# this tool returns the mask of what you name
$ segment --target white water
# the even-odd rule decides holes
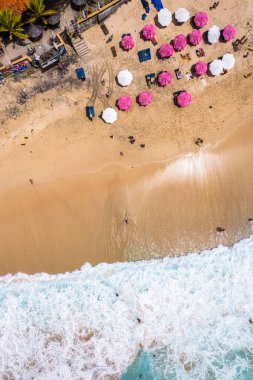
[[[231,250],[221,246],[215,250],[180,258],[134,263],[123,263],[111,265],[101,264],[93,268],[87,264],[80,271],[53,276],[42,274],[31,276],[21,274],[3,277],[0,282],[0,368],[1,378],[28,379],[108,379],[107,375],[120,376],[133,361],[139,349],[148,350],[163,349],[163,359],[159,364],[163,373],[168,374],[167,379],[227,380],[236,379],[247,379],[242,374],[253,365],[253,326],[248,321],[249,317],[253,317],[253,237],[236,244]],[[173,369],[175,377],[168,377]],[[143,322],[138,323],[137,317]]]

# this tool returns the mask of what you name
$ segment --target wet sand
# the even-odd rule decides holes
[[[194,151],[166,162],[157,162],[142,164],[136,167],[109,166],[93,172],[54,179],[50,182],[29,184],[11,189],[1,194],[0,203],[0,230],[1,250],[0,261],[1,273],[21,271],[30,273],[43,271],[54,273],[74,270],[88,261],[92,263],[147,259],[169,255],[173,256],[214,247],[220,242],[228,245],[250,234],[248,218],[253,216],[253,173],[252,169],[253,149],[253,121],[251,120],[238,127],[220,142]],[[224,227],[227,231],[217,240],[216,226]],[[128,223],[123,222],[127,217]]]
[[[134,81],[126,90],[114,84],[113,95],[108,104],[113,107],[117,98],[125,94],[134,98],[141,90],[146,89],[145,73],[179,67],[184,75],[197,60],[193,48],[187,47],[193,58],[191,62],[182,63],[178,54],[176,61],[159,61],[155,56],[155,47],[139,39],[139,31],[144,23],[137,17],[134,26],[128,16],[135,6],[134,1],[123,7],[106,22],[114,37],[113,43],[120,40],[121,33],[132,32],[137,46],[129,54],[118,50],[118,58],[112,61],[110,49],[98,25],[86,32],[85,37],[92,52],[87,68],[87,82],[77,87],[73,65],[70,69],[69,74],[61,80],[54,71],[49,74],[60,86],[36,95],[32,94],[22,106],[16,100],[23,90],[29,91],[44,84],[46,74],[19,81],[9,81],[1,90],[0,123],[0,274],[21,271],[29,273],[41,272],[56,273],[77,269],[87,261],[92,263],[147,259],[169,255],[173,256],[216,246],[220,242],[230,244],[248,235],[251,230],[247,219],[253,216],[253,173],[252,169],[253,149],[253,106],[253,75],[245,78],[253,69],[253,54],[249,48],[253,44],[251,20],[253,16],[253,6],[249,0],[241,1],[223,1],[215,11],[210,12],[210,26],[214,24],[223,26],[227,23],[235,23],[239,38],[246,34],[249,41],[235,53],[236,65],[228,74],[214,78],[206,76],[207,86],[203,87],[199,78],[189,81],[184,78],[179,82],[174,78],[170,88],[152,88],[153,104],[145,109],[134,103],[129,113],[118,112],[118,121],[110,127],[98,117],[91,123],[85,117],[85,106],[91,97],[92,89],[90,75],[94,69],[100,70],[103,65],[107,66],[106,84],[111,71],[116,75],[120,68],[128,68],[134,73]],[[172,92],[185,88],[193,94],[193,102],[186,110],[174,106]],[[233,50],[231,44],[218,43],[214,46],[203,44],[209,61]],[[153,59],[145,65],[138,63],[137,49],[151,47]],[[206,1],[198,0],[195,5],[187,0],[184,5],[193,13],[200,9],[207,9]],[[169,39],[167,30],[156,28],[159,45]],[[97,98],[95,106],[97,116],[106,105]],[[179,32],[179,27],[171,24],[169,32],[170,37]],[[199,136],[205,141],[200,149],[193,143]],[[181,27],[180,32],[187,33],[191,30],[189,23]],[[216,230],[218,226],[225,228],[226,232],[217,237]],[[148,21],[152,22],[155,13],[152,6]],[[136,142],[131,146],[128,138],[133,135]],[[139,1],[135,11],[142,15]],[[173,6],[173,10],[182,5],[178,0]]]

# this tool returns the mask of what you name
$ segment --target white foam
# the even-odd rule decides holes
[[[101,264],[93,268],[88,264],[84,265],[80,271],[52,276],[45,274],[30,276],[22,274],[4,276],[0,280],[0,373],[8,378],[23,379],[106,379],[109,374],[116,378],[123,372],[134,359],[141,346],[144,350],[165,348],[164,371],[169,374],[173,370],[180,379],[204,379],[212,370],[218,380],[233,379],[239,367],[243,370],[252,365],[253,345],[253,326],[249,324],[248,319],[253,316],[253,237],[237,244],[230,249],[221,246],[214,250],[179,258],[133,263]],[[243,360],[239,355],[229,362],[226,358],[231,352],[243,350],[249,354]],[[184,363],[192,363],[192,370],[187,372],[184,367]],[[137,317],[143,322],[138,324]]]

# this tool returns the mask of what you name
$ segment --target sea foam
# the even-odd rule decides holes
[[[253,341],[253,326],[248,321],[253,315],[253,237],[228,248],[220,246],[216,249],[184,257],[131,263],[101,264],[94,267],[88,264],[84,265],[80,271],[56,275],[41,274],[30,276],[24,274],[10,275],[0,278],[0,376],[5,379],[83,379],[87,380],[118,379],[127,369],[140,353],[154,354],[153,368],[147,377],[143,374],[143,379],[150,380],[171,379],[218,380],[244,380],[253,377]]]

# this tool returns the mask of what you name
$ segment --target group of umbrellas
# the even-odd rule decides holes
[[[123,87],[130,85],[133,79],[132,73],[128,70],[123,70],[118,73],[117,78],[117,83]],[[102,112],[102,117],[105,122],[110,124],[114,123],[117,119],[117,113],[115,109],[108,107]],[[132,105],[132,99],[128,96],[121,96],[117,101],[117,106],[120,110],[125,111],[129,110]],[[185,91],[181,91],[177,96],[177,104],[181,107],[188,106],[191,102],[191,95]],[[152,95],[149,91],[144,91],[139,94],[137,98],[140,105],[146,107],[152,103]],[[171,84],[172,78],[172,74],[166,71],[162,71],[164,72],[159,73],[157,80],[160,86],[166,86]]]
[[[173,40],[172,44],[165,44],[170,46],[171,51],[169,56],[171,56],[175,49],[177,51],[183,51],[187,44],[187,38],[190,44],[194,46],[198,45],[201,41],[203,37],[202,33],[200,29],[207,25],[208,19],[208,15],[204,12],[197,12],[193,17],[193,22],[196,28],[187,36],[185,36],[182,34],[176,35]],[[209,43],[213,44],[219,41],[221,34],[225,42],[233,40],[235,36],[236,31],[233,25],[228,24],[222,31],[218,26],[214,25],[207,31],[207,38]],[[158,14],[158,22],[163,26],[168,26],[172,19],[172,13],[166,8],[162,8]],[[149,40],[154,40],[156,33],[155,26],[151,24],[148,24],[143,27],[142,31],[142,35],[144,39]],[[177,22],[181,24],[187,21],[190,17],[189,12],[184,8],[180,8],[175,11],[175,18]],[[134,47],[134,41],[131,35],[124,35],[121,41],[121,45],[123,49],[129,51]],[[161,55],[162,59],[164,57]]]
[[[194,46],[198,45],[201,41],[203,37],[202,33],[200,29],[206,26],[208,21],[208,15],[203,12],[199,12],[193,16],[192,21],[196,28],[191,31],[187,37],[181,33],[175,36],[171,43],[166,43],[161,45],[158,50],[159,58],[168,58],[173,56],[174,52],[184,50],[188,42]],[[213,44],[219,41],[221,35],[225,42],[233,40],[235,36],[236,32],[235,28],[229,24],[222,30],[214,24],[207,32],[207,39],[209,43]],[[209,64],[209,70],[211,74],[215,76],[220,74],[225,70],[229,70],[234,66],[235,62],[233,54],[226,53],[222,58],[216,59]],[[172,20],[172,14],[167,8],[164,8],[159,11],[157,18],[159,23],[162,27],[168,26]],[[123,70],[118,73],[117,78],[118,84],[124,87],[130,85],[133,79],[132,73],[127,70]],[[176,101],[179,107],[186,107],[191,103],[192,99],[191,94],[186,91],[177,92]],[[144,39],[153,41],[156,34],[155,26],[151,24],[147,24],[143,28],[141,33]],[[179,25],[189,20],[190,16],[189,12],[184,8],[180,8],[175,11],[174,16]],[[160,86],[164,87],[171,84],[172,80],[172,75],[167,71],[163,71],[158,74],[157,81]],[[117,101],[117,107],[121,110],[125,111],[131,108],[132,102],[130,96],[121,96]],[[109,107],[103,111],[102,116],[105,122],[112,123],[117,120],[117,113],[114,109]],[[123,35],[120,43],[122,48],[127,51],[133,49],[134,45],[133,37],[129,34]],[[145,91],[139,94],[137,98],[140,106],[148,106],[152,101],[152,93]],[[201,76],[206,75],[208,68],[207,62],[199,61],[194,66],[195,75]]]

